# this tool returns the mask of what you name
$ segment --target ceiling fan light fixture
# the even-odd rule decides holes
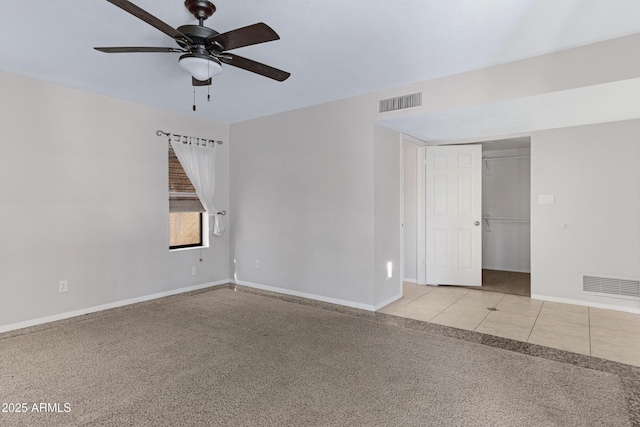
[[[196,79],[200,81],[205,81],[221,73],[222,69],[221,63],[216,59],[212,57],[204,55],[190,53],[181,56],[179,60],[179,65]]]

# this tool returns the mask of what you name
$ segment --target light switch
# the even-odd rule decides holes
[[[539,193],[538,198],[538,204],[555,204],[554,195],[540,195]]]

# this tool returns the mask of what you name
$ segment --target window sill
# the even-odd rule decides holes
[[[169,249],[169,252],[176,252],[194,250],[205,249],[209,247],[205,245],[201,245],[203,246],[197,246],[182,248]]]

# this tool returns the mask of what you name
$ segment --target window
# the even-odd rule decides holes
[[[192,247],[202,246],[202,213],[184,212],[180,212],[176,213],[170,212],[169,221],[170,249],[174,249]]]
[[[187,176],[174,152],[173,148],[169,144],[169,248],[173,249],[203,246],[203,213],[205,210],[200,201],[191,182]]]

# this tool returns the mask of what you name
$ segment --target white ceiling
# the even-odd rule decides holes
[[[215,79],[211,89],[211,103],[206,103],[206,89],[197,89],[198,112],[191,112],[193,94],[189,75],[177,65],[178,54],[105,54],[93,50],[93,46],[176,46],[171,38],[104,0],[2,1],[0,8],[0,70],[109,96],[230,123],[452,74],[472,70],[640,32],[640,0],[394,0],[326,0],[214,1],[218,11],[204,24],[221,32],[264,21],[279,33],[281,40],[239,49],[233,52],[290,72],[293,76],[281,83],[229,66]],[[174,27],[195,22],[180,0],[133,0],[137,5]]]

